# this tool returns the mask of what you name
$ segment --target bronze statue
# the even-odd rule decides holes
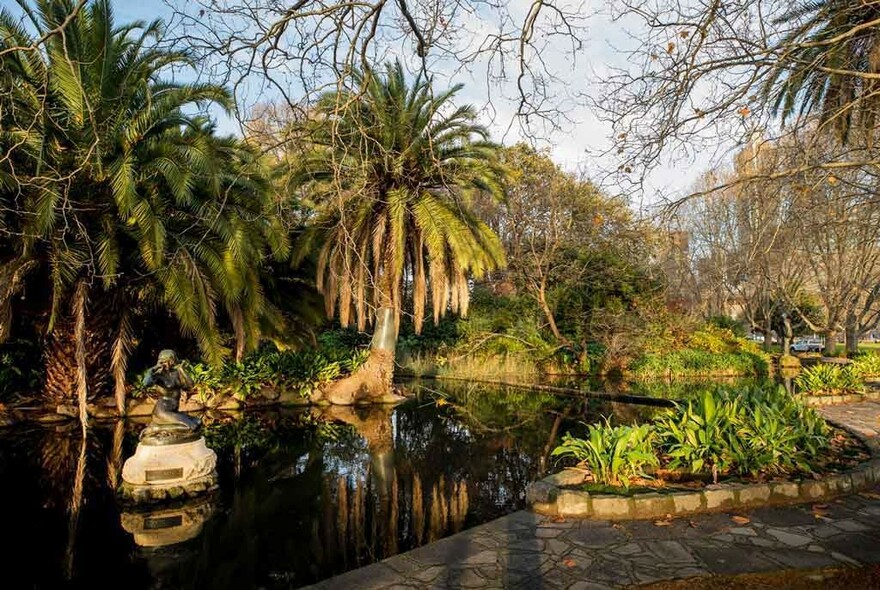
[[[140,441],[148,445],[168,445],[194,441],[200,438],[198,431],[201,425],[200,421],[178,411],[182,391],[193,386],[193,381],[180,365],[174,350],[162,350],[159,355],[156,365],[147,371],[143,382],[144,386],[153,387],[159,391],[161,395],[153,410],[151,423],[141,432]]]

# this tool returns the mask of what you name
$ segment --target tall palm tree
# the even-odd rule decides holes
[[[256,155],[238,140],[218,137],[204,118],[190,113],[211,103],[228,108],[232,103],[228,92],[214,85],[173,83],[161,79],[166,67],[190,65],[189,55],[156,47],[164,31],[161,21],[116,26],[109,0],[93,0],[78,10],[73,0],[17,0],[33,31],[24,28],[6,9],[0,13],[0,148],[8,157],[0,160],[0,199],[16,213],[4,218],[8,234],[0,237],[2,271],[14,279],[0,294],[0,333],[16,292],[28,282],[35,287],[28,294],[47,293],[47,391],[54,399],[68,399],[76,382],[79,395],[102,393],[114,380],[119,410],[123,411],[126,363],[135,338],[137,314],[171,312],[184,335],[193,337],[209,360],[218,360],[225,352],[218,321],[224,311],[235,333],[237,354],[255,343],[258,318],[273,315],[260,290],[259,269],[267,250],[280,255],[286,250],[285,235],[263,211],[267,201],[267,178]]]
[[[864,132],[870,144],[876,122],[880,99],[877,79],[880,69],[880,4],[872,0],[799,0],[779,21],[799,23],[780,41],[776,65],[765,83],[764,95],[771,100],[774,111],[785,120],[791,117],[818,114],[823,122],[830,123],[843,143],[849,142],[851,130]]]
[[[319,210],[303,238],[303,251],[320,242],[317,271],[317,287],[324,293],[327,313],[332,318],[336,312],[343,327],[355,322],[364,331],[376,309],[391,308],[397,326],[404,307],[405,283],[411,283],[412,313],[417,333],[422,327],[428,299],[431,304],[435,323],[449,309],[466,315],[468,304],[468,275],[479,276],[504,264],[504,254],[499,238],[472,212],[472,195],[481,191],[502,198],[503,170],[497,160],[497,147],[488,141],[488,130],[477,124],[475,108],[451,105],[460,85],[435,96],[430,79],[419,76],[409,85],[400,62],[388,64],[385,75],[370,71],[353,75],[339,91],[328,93],[317,102],[305,133],[309,148],[303,157],[299,179],[304,181]],[[382,374],[380,394],[390,386],[393,357],[367,363],[366,372],[378,370]]]

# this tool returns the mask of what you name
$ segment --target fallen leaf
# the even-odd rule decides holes
[[[692,520],[691,519],[688,523],[691,528],[697,528],[697,526],[698,526],[696,522]]]
[[[566,558],[563,562],[563,563],[566,567],[571,568],[576,567],[577,563],[572,559],[570,558]]]
[[[829,176],[828,179],[827,178],[829,184],[833,185],[837,183],[837,178],[834,176]]]
[[[676,46],[675,43],[671,42],[670,41],[667,47],[667,51],[668,53],[672,53],[675,49]]]
[[[684,30],[686,31],[680,31],[679,36],[683,39],[687,39],[689,36],[689,31]]]
[[[740,525],[744,525],[749,523],[751,522],[749,518],[744,516],[743,516],[736,515],[731,517],[731,520],[735,523]]]
[[[671,515],[667,514],[664,519],[654,521],[654,525],[660,527],[665,526],[669,526],[672,524],[673,520]]]
[[[749,116],[751,111],[748,107],[744,106],[737,112],[743,117],[747,117]]]

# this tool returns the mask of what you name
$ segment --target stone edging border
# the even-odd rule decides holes
[[[874,390],[869,390],[861,393],[840,395],[823,396],[819,395],[814,396],[804,395],[803,398],[806,404],[810,406],[819,406],[834,405],[846,403],[856,403],[864,401],[871,401],[880,400],[880,391]]]
[[[770,504],[792,504],[813,502],[864,489],[875,483],[880,483],[880,441],[867,437],[833,420],[825,419],[828,423],[848,431],[867,446],[872,458],[847,472],[812,480],[775,482],[760,484],[717,484],[698,491],[662,494],[653,492],[636,494],[630,497],[607,494],[592,494],[588,492],[561,488],[566,485],[576,485],[584,481],[584,471],[577,469],[567,469],[529,484],[526,491],[526,501],[529,509],[540,514],[567,517],[608,520],[648,519],[707,512],[752,508]]]

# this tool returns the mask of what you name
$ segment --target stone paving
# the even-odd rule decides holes
[[[562,520],[521,511],[372,565],[343,574],[315,585],[315,589],[499,588],[597,590],[716,574],[733,574],[790,569],[810,569],[880,563],[880,486],[866,492],[840,498],[826,504],[760,508],[746,512],[706,514],[667,521],[630,521]],[[844,423],[866,437],[880,436],[880,402],[867,402],[846,406],[821,408],[829,419]]]

